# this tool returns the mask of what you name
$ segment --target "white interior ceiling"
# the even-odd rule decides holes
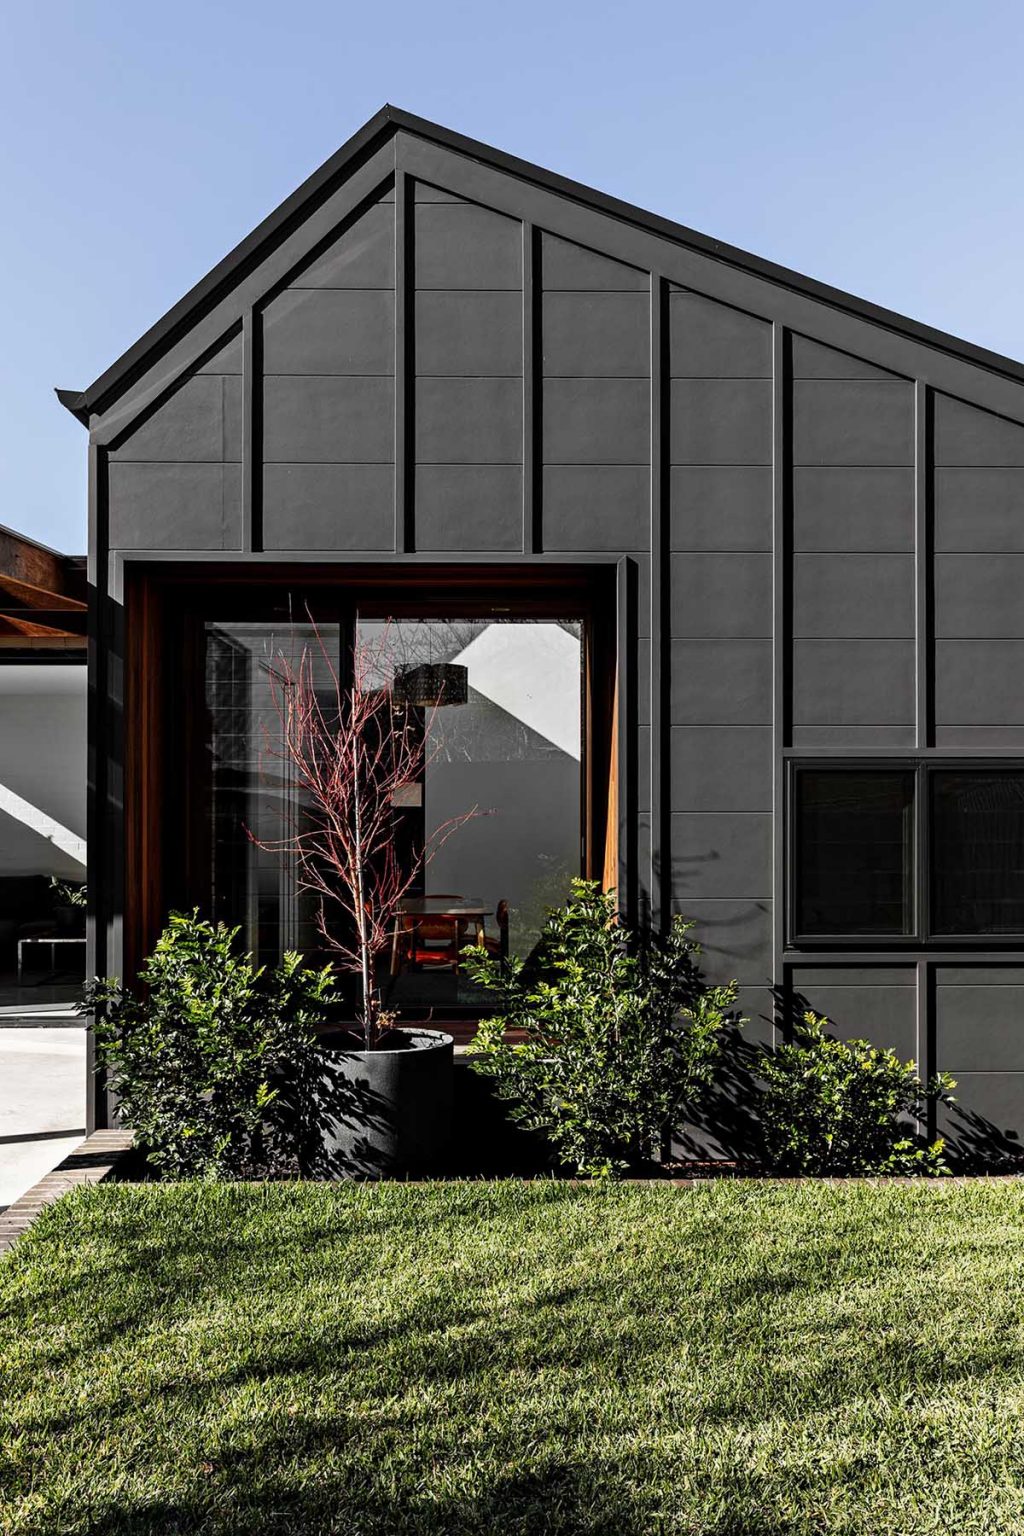
[[[490,624],[452,660],[469,668],[469,685],[577,761],[581,755],[581,647],[579,639],[556,623],[528,623]]]
[[[0,875],[52,874],[80,880],[84,876],[86,816],[86,668],[80,664],[19,664],[0,664]]]

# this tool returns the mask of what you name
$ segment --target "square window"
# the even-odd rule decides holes
[[[974,771],[936,771],[931,774],[931,932],[936,935],[961,936],[1018,934],[1024,932],[1024,772],[1018,770]]]
[[[870,769],[859,770],[801,769],[795,774],[795,931],[805,937],[909,936],[914,931],[913,852],[914,772],[910,771]]]

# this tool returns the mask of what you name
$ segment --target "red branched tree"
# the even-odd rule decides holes
[[[299,888],[317,898],[317,928],[342,968],[358,974],[361,1000],[360,1019],[367,1049],[373,1049],[388,1018],[383,1014],[377,980],[377,960],[390,945],[399,906],[424,866],[454,831],[479,813],[476,806],[436,827],[423,848],[399,859],[396,848],[396,804],[405,788],[422,783],[429,756],[428,742],[433,714],[407,702],[395,693],[388,632],[372,645],[361,643],[354,648],[352,682],[345,684],[314,625],[315,645],[304,645],[297,664],[280,652],[270,671],[270,685],[280,728],[279,742],[267,744],[270,753],[290,763],[303,805],[280,839],[268,842],[248,834],[264,850],[295,857]]]

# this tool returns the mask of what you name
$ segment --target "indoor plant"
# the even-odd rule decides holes
[[[53,875],[50,879],[50,887],[54,897],[53,912],[58,934],[65,936],[78,936],[84,934],[87,903],[87,889],[84,883],[63,880]]]

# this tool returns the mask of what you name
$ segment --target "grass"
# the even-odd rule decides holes
[[[719,1183],[691,1191],[654,1186],[601,1189],[550,1182],[400,1186],[122,1186],[80,1191],[51,1209],[0,1265],[0,1532],[7,1533],[465,1533],[700,1533],[705,1536],[789,1536],[793,1533],[1010,1533],[1024,1528],[1024,1184],[793,1185]]]

